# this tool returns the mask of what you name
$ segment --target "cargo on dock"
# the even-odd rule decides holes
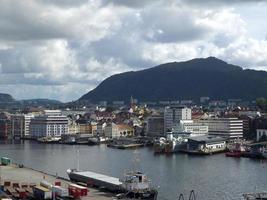
[[[52,183],[53,187],[50,191],[54,190],[57,191],[57,198],[66,198],[64,197],[59,197],[66,195],[67,192],[69,192],[69,187],[72,183],[66,179],[58,177],[41,172],[31,169],[25,167],[21,168],[15,165],[9,165],[7,166],[0,166],[1,176],[1,180],[3,185],[7,185],[4,187],[12,188],[10,191],[15,195],[14,199],[20,199],[19,195],[24,195],[24,191],[26,192],[27,198],[32,199],[34,198],[34,194],[33,189],[36,185],[38,188],[42,181],[43,182]],[[76,185],[79,187],[87,189],[87,191],[84,196],[79,195],[80,200],[87,200],[91,199],[91,200],[95,199],[100,200],[110,200],[114,199],[114,194],[108,192],[100,191],[94,188],[89,189],[86,187]],[[13,188],[13,183],[19,184],[20,191],[16,190],[18,187]],[[57,187],[58,184],[61,184],[60,188]],[[76,190],[72,190],[75,192]],[[21,194],[18,193],[21,192]]]

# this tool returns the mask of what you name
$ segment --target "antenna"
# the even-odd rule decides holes
[[[77,153],[77,171],[79,171],[80,165],[79,152],[79,148],[78,146]]]
[[[133,172],[135,171],[138,171],[138,168],[140,168],[140,164],[139,166],[140,162],[140,152],[136,149],[133,153],[133,157],[132,161],[133,165],[133,170],[132,168]]]

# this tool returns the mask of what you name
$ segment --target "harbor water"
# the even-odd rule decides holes
[[[187,200],[191,190],[194,190],[198,200],[219,200],[242,199],[242,194],[252,192],[267,191],[267,161],[244,158],[231,158],[227,157],[223,154],[219,154],[210,156],[196,156],[184,154],[158,155],[153,153],[153,149],[148,147],[140,148],[136,152],[134,149],[124,150],[109,148],[105,145],[95,146],[78,145],[48,144],[41,144],[31,141],[12,141],[0,143],[0,156],[4,156],[12,158],[14,162],[24,165],[28,167],[67,178],[66,170],[69,168],[78,168],[81,170],[88,170],[108,175],[122,178],[123,174],[130,169],[138,169],[147,174],[152,181],[153,185],[158,188],[159,194],[158,200],[173,200],[178,199],[179,194],[182,192]]]

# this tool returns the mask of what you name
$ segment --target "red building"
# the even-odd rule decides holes
[[[11,132],[11,126],[10,115],[9,117],[8,113],[6,113],[2,112],[4,113],[0,113],[0,139],[5,139],[9,137]]]

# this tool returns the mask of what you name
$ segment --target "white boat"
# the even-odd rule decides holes
[[[88,143],[91,145],[95,145],[104,143],[108,141],[108,138],[104,137],[92,137],[88,139]]]

